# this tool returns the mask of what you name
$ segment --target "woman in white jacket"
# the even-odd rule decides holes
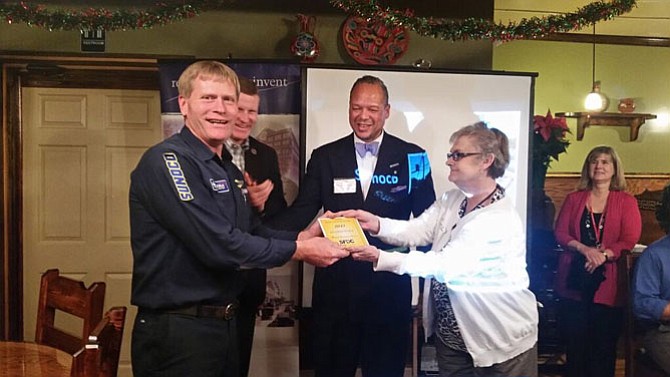
[[[381,218],[361,210],[343,211],[335,215],[357,218],[364,230],[388,243],[409,247],[432,244],[432,250],[427,252],[413,251],[406,253],[381,251],[371,246],[350,249],[355,260],[371,261],[375,270],[426,277],[423,305],[424,325],[427,337],[435,333],[438,364],[441,376],[516,376],[537,377],[537,349],[538,317],[536,299],[528,288],[529,278],[526,269],[525,232],[519,217],[504,189],[495,180],[502,176],[509,162],[508,138],[497,129],[490,129],[481,122],[460,129],[451,136],[452,148],[446,159],[450,169],[449,180],[459,188],[447,192],[418,218],[403,221]]]

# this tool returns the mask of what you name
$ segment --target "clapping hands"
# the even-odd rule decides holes
[[[271,180],[267,179],[261,183],[259,183],[250,176],[248,172],[244,172],[244,179],[245,181],[250,205],[255,208],[260,212],[263,212],[265,204],[268,200],[269,196],[274,188],[274,185]]]

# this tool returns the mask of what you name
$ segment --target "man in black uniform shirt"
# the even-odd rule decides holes
[[[225,141],[224,159],[230,159],[244,175],[249,193],[249,200],[252,207],[262,218],[270,218],[286,208],[286,204],[276,150],[250,136],[251,132],[257,121],[260,99],[256,85],[251,80],[239,76],[240,88],[240,94],[238,102],[238,114],[233,128],[231,137]],[[256,315],[265,298],[266,292],[266,269],[247,269],[242,271],[245,281],[244,287],[239,297],[239,309],[237,315],[237,325],[239,344],[240,368],[240,377],[248,376],[255,326]]]
[[[228,66],[214,61],[200,61],[189,66],[179,78],[179,105],[186,124],[181,132],[147,150],[131,175],[130,200],[131,241],[134,261],[131,302],[138,307],[132,338],[132,362],[134,377],[181,377],[188,376],[239,377],[235,315],[238,296],[242,287],[239,268],[267,268],[282,265],[292,258],[325,267],[348,254],[329,240],[314,236],[319,234],[318,225],[298,233],[276,231],[263,227],[253,215],[238,184],[243,187],[243,177],[230,161],[221,160],[224,141],[230,136],[237,113],[239,86],[237,76]]]

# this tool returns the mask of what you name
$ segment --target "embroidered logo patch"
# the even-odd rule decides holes
[[[212,185],[212,190],[218,193],[223,193],[228,192],[230,191],[230,187],[228,182],[226,179],[222,179],[216,180],[210,179],[211,187]]]
[[[178,193],[179,199],[182,201],[190,201],[194,199],[194,197],[187,182],[183,172],[176,156],[174,153],[164,153],[163,156],[166,166],[175,186]]]
[[[425,180],[431,171],[430,165],[427,153],[425,152],[411,153],[407,154],[409,168],[410,180],[410,184],[408,190],[408,194],[411,193],[413,183],[417,183]]]

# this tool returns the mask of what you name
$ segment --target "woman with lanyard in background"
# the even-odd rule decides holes
[[[556,285],[556,290],[561,299],[559,315],[560,326],[566,343],[567,376],[574,377],[614,376],[616,359],[616,346],[622,327],[624,302],[618,291],[617,261],[622,251],[632,249],[639,239],[641,232],[641,218],[636,199],[625,191],[625,180],[622,164],[616,152],[610,146],[598,146],[591,150],[584,162],[577,191],[568,194],[559,213],[555,228],[556,241],[565,249],[559,257]]]

